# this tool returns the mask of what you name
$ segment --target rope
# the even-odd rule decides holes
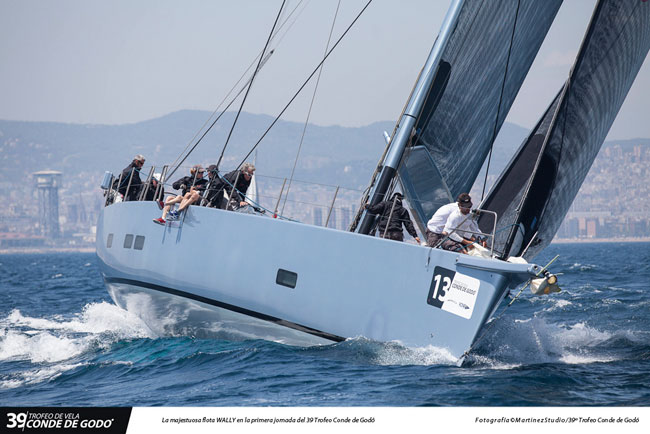
[[[369,0],[366,4],[348,27],[343,33],[310,75],[309,76],[290,100],[255,144],[248,153],[237,166],[238,169],[253,152],[276,123],[304,88],[321,66],[342,40],[372,2],[374,0]]]
[[[232,87],[216,108],[179,155],[169,167],[175,167],[168,176],[172,176],[194,150],[212,128],[226,112],[244,90],[243,86],[204,133],[181,160],[178,161],[214,116],[226,100],[232,93],[255,63],[258,58],[263,58],[263,52],[260,52],[253,60],[242,74],[236,83]],[[278,28],[272,38],[276,37],[287,23],[291,17],[302,4],[304,0],[300,1]],[[279,46],[281,42],[295,23],[305,8],[303,8],[296,16],[286,30],[280,37],[276,45]],[[263,61],[262,59],[262,65],[265,63],[274,51],[272,49]],[[249,80],[252,81],[252,76]]]
[[[254,72],[245,94],[235,118],[219,158],[216,165],[218,171],[218,168],[223,158],[224,153],[226,149],[235,127],[244,105],[253,83],[262,61],[262,55]],[[283,11],[286,0],[283,1],[264,48],[261,52],[264,54],[270,42],[274,32],[274,30]]]
[[[497,112],[493,132],[486,169],[484,182],[481,197],[481,203],[484,198],[487,181],[494,145],[498,130],[499,117],[500,113],[505,86],[509,67],[509,63],[517,24],[520,5],[520,0],[518,2],[511,37],[506,64],[506,67],[504,73]]]
[[[267,211],[271,214],[274,213],[269,209],[264,207],[260,204],[258,202],[254,201],[239,190],[231,183],[224,177],[217,173],[218,178],[227,184],[232,187],[232,189],[228,203],[231,203],[231,199],[233,195],[232,192],[236,191],[239,194],[244,198],[248,200],[255,208]],[[284,220],[295,222],[299,222],[298,221],[281,215],[277,215],[276,219],[277,218]]]
[[[294,179],[294,182],[315,185],[320,186],[331,187],[335,188],[339,186],[337,185],[329,184],[313,182],[311,181],[307,181],[296,179]],[[280,180],[285,179],[284,177],[267,175],[258,175],[261,177],[271,179]],[[354,191],[354,192],[363,193],[363,190],[356,189],[347,187],[340,187],[345,190]]]
[[[315,99],[319,84],[322,72],[322,65],[320,66],[317,78],[308,112],[305,121],[298,149],[294,163],[289,180],[285,197],[280,213],[283,213],[290,190],[292,183],[295,171],[303,143]],[[329,47],[340,6],[341,0],[339,0],[337,6],[334,16],[327,42],[324,55],[325,56]]]
[[[189,156],[196,148],[208,133],[226,112],[239,96],[244,91],[245,87],[242,87],[239,91],[231,100],[207,129],[196,142],[187,154],[182,159],[169,175],[172,176],[176,171],[186,160]],[[194,140],[216,112],[216,109],[213,113],[199,130],[196,134],[192,140]],[[262,61],[262,66],[273,53],[273,50],[268,53],[268,54]],[[252,82],[254,75],[249,79],[249,83],[253,83]],[[176,163],[176,160],[172,165],[173,167]],[[240,82],[238,81],[235,86]],[[190,146],[188,145],[185,149]],[[247,68],[246,72],[249,70]]]

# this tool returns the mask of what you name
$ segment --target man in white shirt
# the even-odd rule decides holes
[[[477,223],[469,214],[471,210],[472,204],[470,195],[466,193],[462,193],[458,196],[457,201],[440,207],[428,222],[426,234],[427,238],[427,243],[430,247],[434,247],[443,239],[442,247],[447,250],[462,250],[463,246],[470,245],[476,240],[476,233],[480,233]]]
[[[443,229],[442,234],[448,238],[442,244],[442,248],[446,250],[458,251],[465,253],[467,249],[471,249],[473,244],[477,239],[480,230],[476,221],[470,213],[471,209],[471,205],[468,207],[460,207],[451,213]]]

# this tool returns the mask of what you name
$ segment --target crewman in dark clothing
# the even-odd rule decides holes
[[[128,190],[128,195],[123,199],[126,201],[130,201],[137,200],[142,187],[142,182],[140,176],[140,171],[144,164],[145,160],[144,156],[137,154],[132,161],[122,172],[120,185],[118,187],[118,192],[123,195],[126,195]]]
[[[365,207],[371,214],[380,214],[380,220],[378,226],[379,233],[381,237],[398,241],[403,241],[403,234],[402,225],[406,228],[407,232],[420,244],[420,240],[416,232],[408,211],[402,205],[402,199],[403,197],[401,193],[395,193],[390,201],[383,201],[373,206],[366,204]]]
[[[224,187],[224,182],[219,178],[218,170],[216,165],[211,165],[207,168],[209,180],[207,187],[207,191],[204,197],[206,201],[204,206],[215,208],[225,208],[225,199],[223,195]]]
[[[207,197],[208,201],[208,206],[214,206],[223,209],[232,209],[248,205],[244,197],[251,183],[252,178],[256,169],[254,165],[250,163],[244,163],[240,169],[228,173],[224,176],[224,180],[219,180],[216,171],[216,166],[210,166],[215,173],[211,179],[211,183],[208,189]],[[224,190],[230,198],[227,204],[223,197]],[[233,194],[233,184],[236,188]]]
[[[199,166],[194,166],[191,170],[191,174],[179,179],[172,184],[172,187],[177,190],[182,190],[182,196],[185,196],[193,187],[197,192],[201,192],[205,189],[208,182],[207,180],[203,178],[204,170]]]
[[[155,173],[147,187],[143,199],[143,200],[147,201],[151,201],[155,200],[156,196],[156,192],[158,189],[158,197],[164,198],[164,187],[160,184],[159,180],[160,175]]]

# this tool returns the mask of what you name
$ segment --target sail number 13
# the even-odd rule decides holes
[[[435,267],[434,271],[434,275],[431,283],[429,293],[428,291],[427,303],[440,309],[444,303],[445,299],[455,275],[457,272],[441,267]]]

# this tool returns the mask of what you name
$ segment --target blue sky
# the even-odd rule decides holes
[[[164,0],[118,1],[78,0],[0,0],[0,119],[81,123],[116,124],[142,121],[183,109],[214,110],[264,45],[280,5],[281,0],[246,0],[234,1],[188,0],[183,2]],[[435,38],[450,0],[375,0],[325,65],[311,117],[313,124],[356,126],[397,118]],[[300,16],[278,43],[275,51],[254,86],[243,110],[275,116],[322,57],[337,5],[336,0],[305,0],[299,8]],[[565,0],[507,120],[531,128],[568,75],[593,9],[594,0]],[[646,121],[650,97],[650,61],[646,60],[609,135],[610,140],[650,136],[650,123]],[[365,0],[342,0],[334,31],[335,40],[364,5]],[[303,122],[314,87],[309,86],[283,118]],[[287,12],[300,2],[288,1]]]

